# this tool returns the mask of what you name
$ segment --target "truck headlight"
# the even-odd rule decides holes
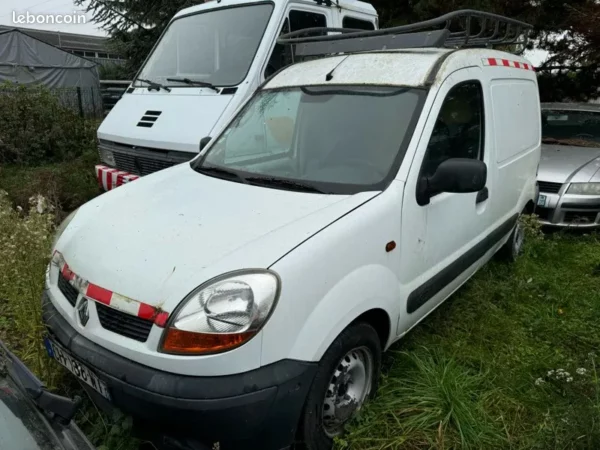
[[[114,157],[114,153],[110,150],[107,149],[100,146],[99,149],[99,154],[101,162],[108,165],[113,167],[116,166],[116,162]]]
[[[75,216],[78,210],[79,209],[76,209],[67,216],[63,221],[57,228],[54,238],[52,246],[53,251],[59,239]]]
[[[567,192],[570,194],[583,195],[600,195],[600,183],[572,183],[569,187]]]
[[[271,271],[253,270],[235,272],[227,274],[212,280],[193,291],[181,304],[171,316],[163,334],[161,350],[166,353],[195,355],[221,353],[241,346],[258,333],[269,317],[277,301],[280,289],[279,277]]]

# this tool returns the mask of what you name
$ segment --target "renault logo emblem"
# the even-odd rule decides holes
[[[80,322],[82,326],[86,326],[87,323],[89,319],[88,300],[88,299],[83,297],[80,301],[77,310]]]

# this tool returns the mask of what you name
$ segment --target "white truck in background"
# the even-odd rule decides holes
[[[98,131],[100,164],[96,166],[96,174],[103,190],[110,190],[140,177],[192,159],[261,84],[274,73],[294,62],[290,48],[275,43],[279,35],[308,28],[322,27],[373,30],[378,28],[378,17],[373,5],[357,0],[298,0],[212,0],[183,10],[176,14],[164,32],[130,86],[102,123]],[[269,142],[257,142],[260,137],[248,136],[248,144],[269,146]],[[271,136],[275,143],[278,136]]]

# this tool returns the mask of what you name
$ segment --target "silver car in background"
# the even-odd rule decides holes
[[[586,104],[554,103],[556,104],[542,104],[542,156],[538,173],[539,195],[536,212],[543,224],[561,227],[598,227],[600,223],[600,105]]]

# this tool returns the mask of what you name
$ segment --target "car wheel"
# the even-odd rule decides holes
[[[519,218],[508,240],[504,245],[499,251],[498,253],[501,258],[502,259],[509,262],[515,262],[520,255],[522,253],[525,239],[525,231],[523,227]]]
[[[375,393],[377,388],[381,363],[381,345],[378,334],[372,326],[366,323],[356,323],[345,329],[330,346],[319,363],[318,369],[308,394],[299,426],[299,439],[307,450],[328,450],[332,447],[334,438],[342,434],[347,423]]]

